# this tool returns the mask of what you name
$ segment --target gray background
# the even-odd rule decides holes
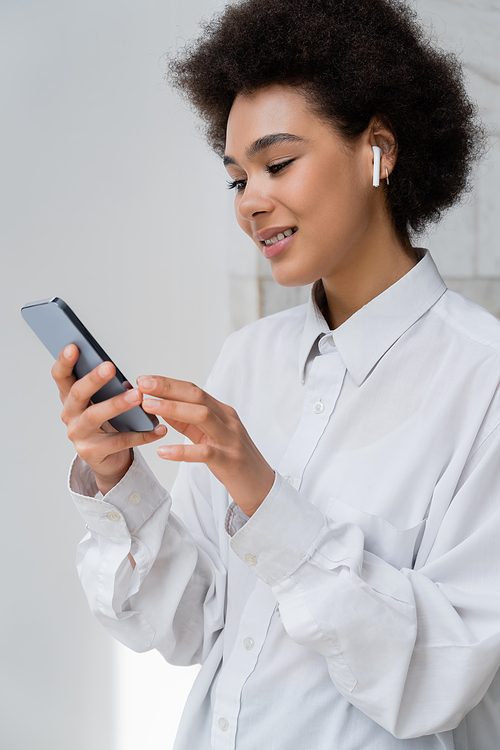
[[[195,33],[198,20],[218,6],[208,0],[79,0],[3,0],[0,6],[1,186],[2,442],[2,615],[0,621],[0,744],[6,750],[127,750],[140,744],[150,750],[169,749],[187,688],[196,671],[169,667],[156,654],[134,655],[106,635],[89,614],[74,569],[75,546],[85,531],[66,494],[66,474],[73,452],[59,418],[60,405],[50,377],[51,359],[18,315],[24,302],[57,294],[68,301],[131,380],[150,371],[203,383],[228,332],[262,315],[303,300],[307,290],[279,289],[250,241],[236,228],[223,168],[204,146],[192,117],[164,85],[162,54]],[[428,0],[417,4],[420,13],[442,45],[462,55],[473,91],[492,136],[490,156],[479,168],[474,193],[420,244],[429,247],[448,284],[500,315],[500,145],[500,64],[498,56],[500,5],[492,0]],[[160,479],[170,488],[176,469],[157,458],[152,447],[145,452]]]

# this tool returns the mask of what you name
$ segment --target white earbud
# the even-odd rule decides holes
[[[373,186],[378,187],[379,185],[381,156],[382,152],[379,146],[372,146],[374,154],[373,179]]]

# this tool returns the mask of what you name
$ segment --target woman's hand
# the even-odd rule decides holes
[[[223,483],[231,496],[247,516],[252,516],[271,490],[275,476],[274,472],[253,443],[234,409],[216,400],[200,388],[190,383],[158,376],[145,376],[137,379],[139,389],[144,395],[157,397],[154,399],[144,398],[142,404],[145,411],[163,418],[169,425],[192,441],[193,445],[162,446],[157,450],[161,458],[177,461],[205,463],[216,478]]]
[[[166,426],[158,426],[155,431],[141,432],[116,432],[106,421],[140,404],[142,400],[142,393],[136,388],[97,404],[91,404],[90,400],[94,394],[115,375],[115,368],[111,362],[105,362],[78,381],[73,374],[73,369],[79,355],[77,345],[71,344],[61,352],[52,369],[52,375],[58,387],[63,407],[61,417],[67,428],[68,437],[73,443],[78,454],[90,467],[94,473],[98,489],[105,494],[119,482],[129,469],[132,460],[131,448],[149,443],[164,436],[167,431]]]

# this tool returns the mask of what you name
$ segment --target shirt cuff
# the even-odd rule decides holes
[[[254,514],[233,534],[230,545],[233,550],[247,565],[251,566],[262,580],[271,586],[284,576],[291,573],[309,557],[309,552],[315,549],[315,541],[321,533],[325,525],[325,519],[322,513],[277,473],[275,482],[268,496]],[[233,527],[235,515],[230,507],[226,521],[226,529],[230,535]]]
[[[134,459],[127,473],[118,484],[103,497],[97,489],[93,473],[89,466],[77,455],[71,465],[68,482],[69,489],[76,506],[90,530],[111,538],[129,537],[138,530],[162,503],[169,499],[168,493],[158,482],[138,450],[134,449]]]

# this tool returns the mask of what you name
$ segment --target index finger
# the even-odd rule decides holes
[[[73,384],[76,380],[73,370],[79,356],[79,350],[75,344],[70,344],[61,351],[51,370],[52,376],[56,383],[59,390],[60,399],[64,402]]]
[[[230,406],[221,402],[198,386],[190,382],[178,380],[161,376],[139,376],[137,379],[137,384],[140,391],[146,395],[151,395],[166,400],[207,406],[213,410],[222,417],[227,416],[232,417],[236,416],[235,410]]]
[[[138,388],[145,394],[155,396],[162,399],[194,404],[203,404],[210,402],[214,404],[219,403],[199,387],[192,383],[161,376],[149,376],[139,376],[137,379]]]

